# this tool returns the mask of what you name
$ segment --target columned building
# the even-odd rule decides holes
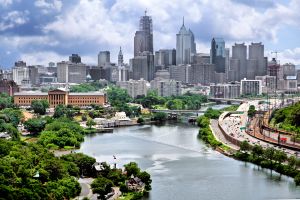
[[[62,104],[63,105],[70,105],[82,107],[86,106],[90,106],[92,104],[99,105],[103,105],[107,102],[106,95],[105,93],[99,92],[76,93],[71,93],[68,91],[64,89],[56,89],[48,92],[48,93],[37,91],[22,92],[16,93],[14,95],[14,103],[19,106],[30,106],[33,100],[47,100],[49,103],[50,107],[54,108],[58,105]]]

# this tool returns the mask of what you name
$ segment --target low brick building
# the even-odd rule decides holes
[[[72,93],[63,89],[56,89],[48,92],[48,93],[37,91],[22,92],[16,93],[14,95],[14,102],[16,105],[23,106],[30,106],[32,101],[35,100],[47,100],[49,103],[50,107],[55,107],[60,104],[67,105],[80,106],[78,107],[89,106],[92,104],[99,105],[103,105],[107,102],[106,94],[101,92],[96,92],[76,93]]]

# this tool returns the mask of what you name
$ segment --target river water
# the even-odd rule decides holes
[[[140,167],[150,173],[153,179],[151,191],[146,199],[157,200],[173,199],[177,200],[187,199],[191,200],[204,199],[228,200],[255,199],[283,199],[300,198],[300,187],[295,186],[292,179],[284,176],[280,176],[273,172],[272,177],[269,170],[258,170],[257,166],[232,159],[212,150],[201,141],[197,139],[198,128],[187,124],[167,124],[162,126],[152,125],[136,126],[120,128],[115,129],[113,134],[99,134],[92,136],[86,136],[85,141],[81,146],[79,151],[94,157],[100,162],[107,161],[111,164],[114,164],[113,156],[115,154],[117,166],[121,167],[126,163],[133,161],[137,162]]]

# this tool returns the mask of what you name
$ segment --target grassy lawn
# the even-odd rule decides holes
[[[134,194],[135,193],[127,193],[123,196],[122,194],[122,196],[117,199],[119,200],[131,200],[133,198]]]

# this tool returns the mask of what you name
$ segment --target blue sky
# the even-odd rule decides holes
[[[146,8],[153,19],[154,37],[154,46],[155,50],[163,48],[174,48],[176,44],[176,35],[182,23],[182,17],[185,16],[185,25],[194,32],[197,45],[197,51],[203,53],[209,53],[210,41],[212,37],[224,37],[228,49],[236,42],[244,42],[248,44],[252,42],[261,42],[265,43],[266,56],[271,57],[271,52],[276,50],[280,52],[279,57],[281,63],[290,62],[300,65],[300,0],[294,0],[207,0],[171,0],[167,1],[155,0],[45,0],[0,0],[0,67],[11,68],[16,60],[23,60],[29,64],[46,64],[51,61],[56,62],[68,59],[69,54],[78,53],[82,56],[82,61],[89,64],[96,64],[98,51],[107,50],[111,51],[111,60],[116,62],[119,46],[122,46],[126,63],[133,56],[133,38],[138,25],[139,18]]]

